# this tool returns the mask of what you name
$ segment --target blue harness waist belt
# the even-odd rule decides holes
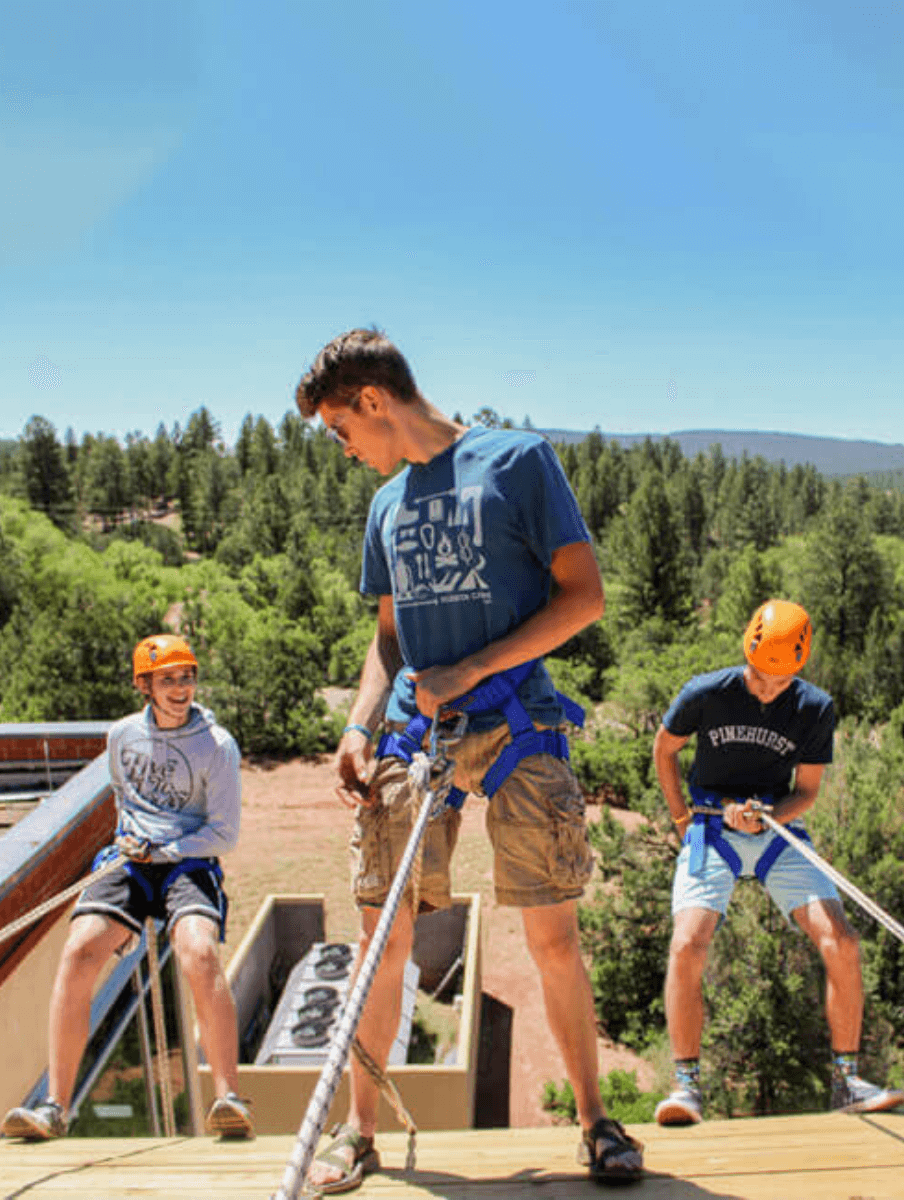
[[[449,703],[446,707],[469,714],[476,713],[501,712],[508,723],[512,738],[483,777],[480,785],[487,797],[492,797],[521,761],[529,756],[546,753],[563,760],[570,758],[567,736],[552,729],[537,730],[518,694],[518,689],[533,671],[539,660],[533,660],[486,678],[470,692]],[[401,731],[382,734],[376,752],[377,759],[392,756],[410,763],[414,754],[419,751],[431,723],[427,717],[418,712]],[[568,720],[580,728],[584,722],[584,710],[563,694],[556,692],[557,699],[564,709]],[[446,805],[460,809],[466,795],[461,789],[453,787],[446,798]]]
[[[742,864],[739,856],[724,836],[722,808],[726,798],[718,794],[692,785],[689,790],[695,806],[711,809],[711,812],[695,812],[684,841],[690,848],[688,871],[691,876],[698,876],[703,872],[706,845],[712,846],[729,866],[736,879],[742,874]],[[782,853],[788,848],[789,843],[775,834],[754,866],[754,876],[764,884],[768,873]],[[794,833],[804,841],[811,842],[810,836],[802,826],[793,826]],[[756,796],[762,803],[771,805],[774,799],[769,796]],[[732,797],[742,804],[748,797]]]
[[[224,873],[218,858],[187,857],[172,864],[171,868],[160,884],[160,896],[163,901],[175,881],[183,875],[198,870],[206,870],[216,883],[220,916],[220,941],[225,942],[225,925],[228,903],[225,893],[222,889]],[[153,902],[154,892],[152,885],[141,870],[142,864],[129,859],[124,859],[122,866],[124,870],[143,892],[149,904]],[[96,853],[91,865],[92,873],[110,861],[120,853],[115,844],[110,844]],[[148,863],[147,866],[160,866],[166,864]],[[121,829],[117,828],[117,836],[121,833]]]

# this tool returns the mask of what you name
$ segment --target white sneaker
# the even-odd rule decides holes
[[[243,1100],[234,1093],[230,1092],[224,1097],[215,1100],[207,1116],[206,1123],[209,1131],[224,1138],[235,1139],[251,1139],[255,1137],[255,1131],[249,1103]]]
[[[656,1107],[654,1117],[658,1124],[672,1126],[688,1125],[701,1122],[703,1118],[703,1104],[701,1090],[694,1088],[682,1088],[674,1091]]]
[[[65,1136],[68,1129],[68,1123],[65,1111],[61,1105],[49,1097],[47,1100],[30,1109],[23,1107],[15,1107],[7,1113],[2,1123],[2,1133],[9,1138],[19,1138],[29,1141],[48,1140]]]
[[[831,1099],[831,1109],[839,1111],[853,1113],[866,1113],[881,1112],[904,1105],[904,1091],[897,1089],[886,1089],[872,1084],[855,1075],[845,1077],[833,1072]]]

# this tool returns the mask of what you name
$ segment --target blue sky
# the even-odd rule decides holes
[[[301,374],[325,340],[351,325],[379,324],[408,355],[424,393],[442,408],[469,416],[485,405],[540,427],[647,433],[714,428],[775,430],[904,443],[904,167],[904,10],[896,3],[574,0],[529,4],[507,0],[291,0],[223,1],[0,0],[0,157],[0,436],[15,437],[35,412],[63,431],[152,434],[207,404],[230,442],[247,412],[280,422]]]

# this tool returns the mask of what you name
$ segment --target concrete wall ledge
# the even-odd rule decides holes
[[[476,894],[454,895],[451,909],[418,918],[413,957],[422,970],[422,986],[428,989],[461,954],[463,961],[462,1001],[455,1061],[443,1064],[407,1064],[391,1067],[388,1073],[398,1086],[419,1129],[464,1129],[473,1126],[481,998],[480,929],[480,896]],[[227,976],[235,999],[241,1040],[260,1006],[276,954],[288,954],[293,962],[300,960],[314,942],[326,940],[323,897],[307,895],[268,894],[227,967]],[[240,1093],[252,1101],[259,1134],[294,1133],[299,1128],[322,1067],[239,1064]],[[327,1125],[343,1119],[348,1105],[348,1072],[347,1067],[327,1118]],[[203,1100],[206,1106],[214,1100],[210,1068],[203,1064],[199,1067]],[[379,1119],[380,1128],[398,1129],[398,1121],[389,1105],[381,1097]]]

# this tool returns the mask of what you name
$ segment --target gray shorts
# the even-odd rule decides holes
[[[685,843],[680,853],[673,882],[672,899],[672,914],[690,908],[704,908],[718,912],[724,916],[734,890],[736,879],[731,869],[715,847],[706,844],[701,874],[690,875],[688,869],[690,847]],[[766,875],[764,887],[786,919],[798,908],[817,900],[840,900],[832,881],[792,847],[787,844]],[[776,839],[783,841],[777,833],[747,834],[723,827],[722,835],[739,856],[742,864],[742,877],[752,877],[758,861]],[[801,827],[790,826],[790,832],[797,832]]]
[[[524,758],[487,803],[486,826],[493,847],[495,898],[500,905],[523,907],[553,904],[580,897],[592,871],[592,857],[586,828],[584,798],[568,763],[545,753]],[[381,906],[385,901],[421,802],[419,797],[413,797],[406,763],[391,756],[380,761],[373,780],[374,806],[360,809],[353,839],[353,889],[358,906]],[[420,886],[420,912],[451,905],[450,864],[462,817],[458,811],[447,808],[429,824],[425,833]],[[454,749],[456,786],[473,796],[483,796],[479,783],[511,737],[507,724],[484,733],[467,734]]]
[[[181,917],[191,914],[205,916],[217,924],[221,940],[224,936],[228,901],[221,885],[217,859],[195,861],[204,864],[187,871],[177,871],[178,863],[152,864],[124,863],[81,892],[72,913],[72,918],[91,913],[114,919],[136,934],[142,933],[147,916],[166,921],[167,933]]]

